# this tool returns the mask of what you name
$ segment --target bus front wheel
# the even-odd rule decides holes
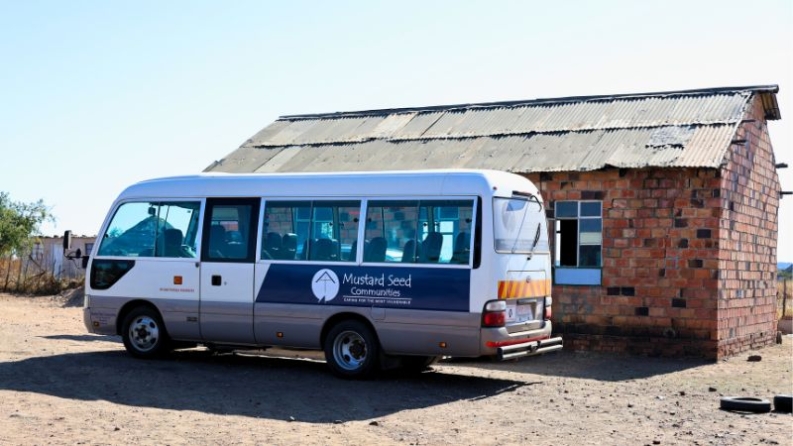
[[[324,350],[326,360],[333,374],[339,377],[349,379],[357,379],[370,378],[378,369],[379,345],[376,337],[370,328],[362,322],[353,320],[348,320],[339,323],[332,328],[325,339]]]
[[[134,309],[125,317],[122,329],[122,337],[125,348],[132,356],[145,359],[160,357],[168,351],[168,336],[163,323],[159,315],[153,308],[142,306]]]

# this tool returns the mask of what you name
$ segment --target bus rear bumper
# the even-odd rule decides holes
[[[555,337],[538,340],[530,340],[527,342],[503,346],[497,348],[497,358],[502,361],[512,359],[543,354],[563,349],[563,339],[560,337]]]

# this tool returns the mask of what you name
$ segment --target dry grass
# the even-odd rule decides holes
[[[793,280],[789,279],[782,281],[778,281],[777,286],[778,290],[777,299],[777,316],[780,318],[784,316],[793,317]]]
[[[2,258],[0,261],[0,292],[30,295],[52,295],[57,294],[63,291],[76,288],[82,285],[82,277],[74,278],[66,278],[60,279],[55,277],[52,272],[35,266],[30,264],[24,264],[18,259]]]

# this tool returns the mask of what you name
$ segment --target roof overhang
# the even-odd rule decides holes
[[[759,94],[764,110],[766,120],[781,120],[781,114],[776,95],[779,90],[778,86],[774,85],[773,86],[769,86],[765,89],[758,89],[757,94]]]

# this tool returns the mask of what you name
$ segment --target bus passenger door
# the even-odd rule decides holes
[[[260,200],[252,198],[217,198],[207,200],[207,210],[204,218],[201,260],[200,323],[202,340],[210,343],[254,344],[253,327],[254,278],[254,267],[257,227]]]

